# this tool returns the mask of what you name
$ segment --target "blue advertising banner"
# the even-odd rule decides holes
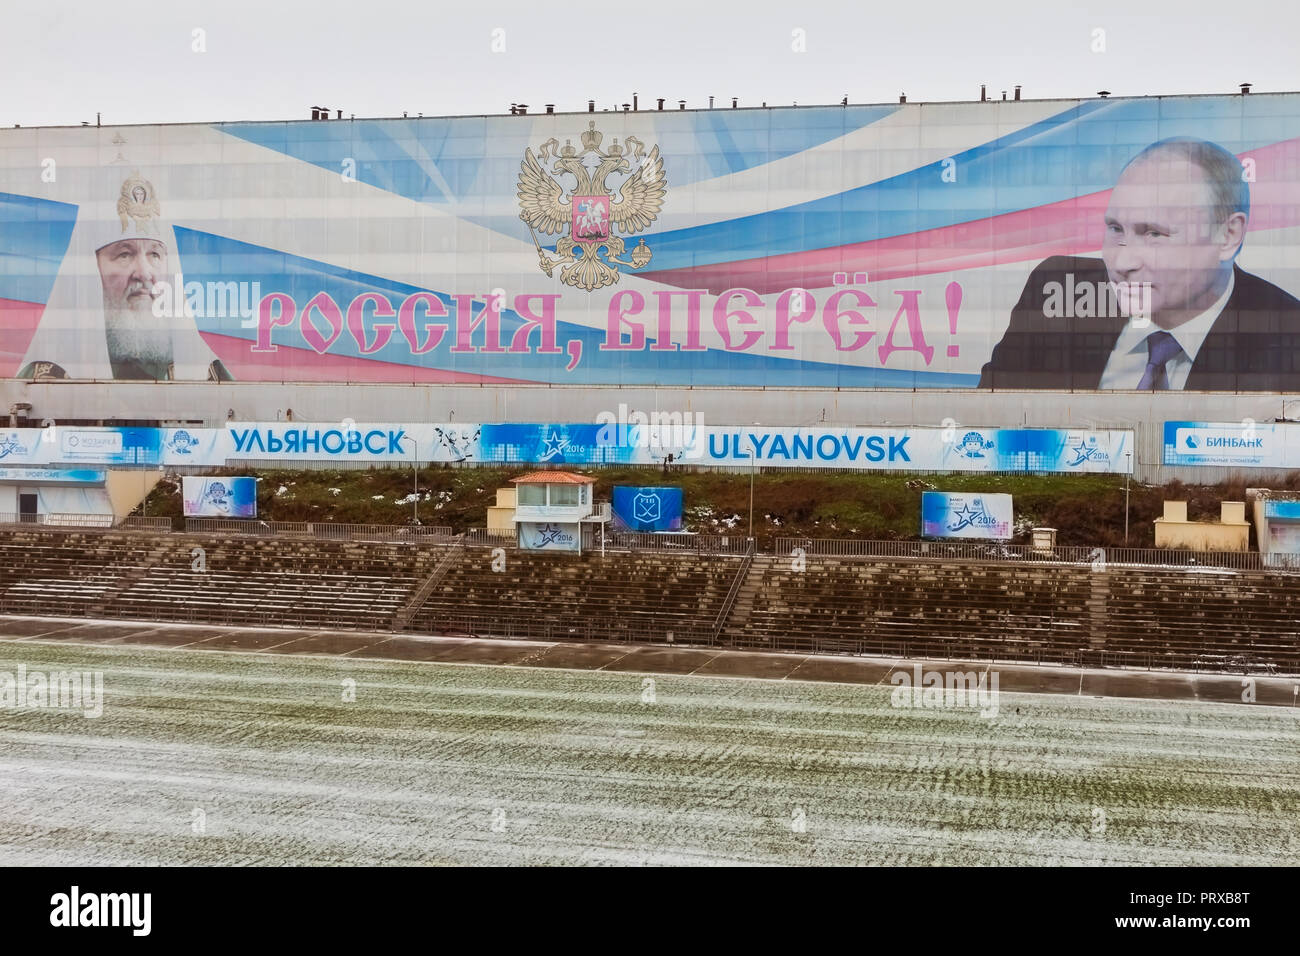
[[[1300,467],[1300,427],[1277,423],[1259,423],[1248,419],[1240,422],[1224,423],[1170,421],[1164,422],[1163,441],[1163,460],[1165,465],[1262,467],[1287,468]]]
[[[96,469],[53,469],[31,468],[0,468],[0,482],[8,482],[24,484],[41,484],[104,485],[106,478],[106,471]]]
[[[157,464],[160,460],[160,430],[153,428],[56,428],[55,433],[61,461],[70,462],[79,461],[116,464]],[[46,433],[42,432],[42,442],[48,444]]]
[[[160,445],[163,430],[154,428],[69,427],[51,426],[43,429],[31,428],[0,431],[0,462],[7,464],[45,465],[68,463],[146,465],[155,465],[161,462]]]
[[[250,477],[227,477],[209,478],[185,476],[183,482],[184,516],[189,517],[215,517],[254,518],[257,513],[257,479]]]
[[[617,524],[626,529],[641,532],[676,531],[682,528],[682,489],[678,487],[646,487],[614,486],[612,493],[612,511]]]
[[[1265,504],[1265,518],[1289,521],[1300,521],[1300,501],[1288,500],[1267,500]]]
[[[1018,471],[1068,473],[1131,473],[1132,431],[1089,431],[1058,429],[923,428],[846,428],[826,427],[736,428],[729,426],[708,426],[700,422],[655,434],[634,428],[622,430],[592,425],[483,425],[478,457],[485,461],[556,464],[658,464],[667,458],[698,465],[810,468],[852,468],[904,471]]]
[[[223,428],[96,428],[62,427],[0,431],[0,465],[46,466],[83,463],[238,468],[245,462],[349,461],[370,463],[467,462],[531,465],[656,465],[670,461],[700,466],[862,469],[908,472],[960,472],[1131,473],[1133,432],[1124,430],[1006,429],[953,425],[949,427],[707,426],[696,415],[692,421],[667,424],[581,423],[233,423]]]
[[[1012,496],[1005,494],[975,494],[939,492],[924,492],[922,496],[922,535],[926,537],[1010,540],[1013,535],[1013,511]]]
[[[639,458],[637,446],[629,441],[617,442],[617,434],[608,439],[602,436],[602,426],[594,424],[500,424],[481,426],[476,459],[488,462],[512,462],[546,464],[617,464],[650,461],[649,457]]]
[[[1131,432],[1093,432],[1070,430],[1032,429],[1013,430],[1001,429],[996,432],[993,440],[997,455],[997,469],[1002,471],[1131,473]]]

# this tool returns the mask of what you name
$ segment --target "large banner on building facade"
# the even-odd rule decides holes
[[[1273,390],[1300,389],[1300,94],[971,103],[0,130],[0,377],[86,379],[826,387]]]
[[[1133,432],[1053,429],[926,428],[758,427],[689,425],[657,430],[598,424],[445,424],[281,423],[233,423],[224,428],[49,428],[0,431],[0,465],[27,466],[86,463],[206,468],[246,462],[288,465],[306,460],[391,464],[408,462],[563,465],[659,465],[671,462],[695,466],[817,468],[937,472],[978,472],[1131,473]]]

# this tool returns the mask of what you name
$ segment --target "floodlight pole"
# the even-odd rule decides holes
[[[412,521],[413,525],[419,525],[418,512],[418,439],[412,436],[403,436],[402,440],[412,440],[414,447],[414,456],[412,461],[413,473],[413,485],[414,499],[412,503],[413,509],[413,516]]]
[[[1131,472],[1131,452],[1127,452],[1126,457],[1127,467],[1125,477],[1125,544],[1128,545],[1129,541],[1129,484]]]
[[[749,454],[751,465],[750,495],[749,498],[749,540],[753,541],[753,500],[754,490],[755,456],[752,441],[751,439]]]

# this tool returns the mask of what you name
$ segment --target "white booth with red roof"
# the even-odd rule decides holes
[[[579,553],[586,547],[591,548],[592,526],[607,520],[607,514],[597,512],[593,498],[594,478],[563,471],[541,471],[512,479],[516,492],[514,520],[520,547],[529,550],[565,551]]]

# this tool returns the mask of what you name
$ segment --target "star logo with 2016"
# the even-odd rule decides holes
[[[1070,446],[1069,450],[1075,454],[1075,458],[1068,463],[1070,467],[1094,460],[1105,460],[1101,449],[1095,445],[1096,438],[1092,438],[1092,445],[1087,442],[1081,436],[1076,446]]]
[[[959,531],[974,524],[986,524],[990,523],[987,515],[981,505],[977,503],[966,504],[953,515],[957,519],[955,524],[949,526],[949,531]]]
[[[563,454],[570,444],[569,439],[548,429],[542,439],[545,447],[540,457],[541,462],[549,461]]]
[[[568,544],[573,540],[572,536],[565,532],[563,528],[554,524],[541,524],[537,529],[540,536],[537,542],[537,547],[543,547],[549,544]]]

